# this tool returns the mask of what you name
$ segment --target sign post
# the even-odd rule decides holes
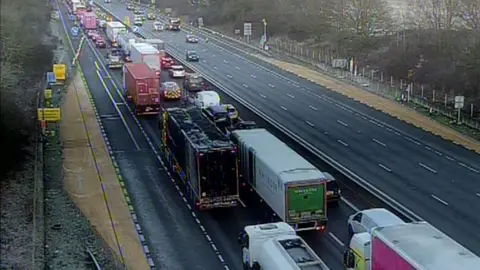
[[[246,37],[247,43],[250,43],[250,37],[252,34],[252,23],[250,22],[246,22],[245,21],[244,26],[243,32],[245,37]]]
[[[454,108],[457,109],[458,113],[457,125],[458,124],[460,124],[461,119],[461,110],[464,106],[464,96],[455,96],[455,103]]]

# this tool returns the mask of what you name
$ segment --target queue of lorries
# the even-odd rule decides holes
[[[334,177],[326,172],[322,172],[267,130],[256,126],[254,122],[241,119],[236,109],[231,104],[222,104],[218,93],[207,89],[207,84],[199,74],[185,72],[185,68],[166,55],[164,41],[157,39],[146,39],[130,31],[130,27],[113,20],[96,20],[95,25],[104,29],[111,48],[107,56],[107,67],[123,69],[123,88],[125,96],[135,109],[136,115],[158,115],[164,157],[184,187],[186,196],[201,210],[256,205],[270,216],[266,224],[246,226],[238,239],[243,252],[244,269],[280,270],[285,269],[329,269],[296,232],[315,230],[325,232],[327,223],[327,205],[337,205],[342,196]],[[480,259],[462,246],[426,222],[407,223],[386,209],[368,209],[356,213],[349,218],[347,225],[351,240],[344,254],[345,269],[367,270],[441,269],[480,269]],[[88,36],[99,41],[91,22],[91,13],[82,12],[80,0],[68,0],[75,12],[83,14],[79,18]],[[170,77],[184,78],[182,91],[179,85],[174,81],[161,82],[160,73],[167,69]],[[165,105],[169,99],[181,99],[185,101],[184,106],[172,108]],[[180,20],[173,18],[164,29],[176,31],[180,29]],[[130,2],[126,7],[139,16],[145,12]],[[194,43],[200,42],[195,36],[187,35],[185,42]],[[158,21],[153,23],[155,30],[163,31],[164,26]],[[198,57],[193,50],[186,54],[187,61],[192,61],[192,55]],[[148,19],[154,20],[156,16],[149,14]]]

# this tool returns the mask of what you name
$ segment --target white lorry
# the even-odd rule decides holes
[[[160,76],[161,69],[160,60],[161,59],[160,52],[156,48],[151,45],[147,43],[135,43],[131,45],[130,58],[133,63],[143,63],[147,64],[150,68],[156,72],[157,76]]]
[[[118,47],[118,45],[117,38],[119,33],[127,31],[125,25],[124,26],[121,22],[115,21],[110,21],[112,22],[107,22],[106,27],[106,32],[107,36],[111,43],[112,47]]]
[[[122,32],[117,35],[117,41],[121,48],[125,56],[129,56],[130,54],[131,49],[131,45],[135,43],[140,40],[138,39],[136,35],[130,32]]]
[[[243,264],[243,269],[254,270],[302,270],[306,269],[311,270],[330,270],[327,266],[315,253],[301,237],[297,235],[294,229],[286,223],[282,222],[272,223],[246,226],[240,235],[238,240],[242,250],[243,256],[242,260]]]
[[[294,227],[296,231],[317,230],[323,231],[326,227],[327,221],[326,187],[327,179],[323,173],[279,139],[265,129],[234,130],[231,134],[232,141],[238,145],[241,179],[244,183],[249,185],[273,211],[272,216],[274,220],[278,218]],[[255,197],[253,193],[252,196],[245,196],[246,200]]]
[[[165,49],[165,44],[163,40],[159,39],[145,39],[144,42],[147,43],[151,44],[153,46],[158,50],[160,51],[164,51]]]

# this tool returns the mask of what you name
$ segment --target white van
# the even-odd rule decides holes
[[[370,233],[373,228],[378,227],[384,227],[402,224],[405,224],[405,222],[397,216],[391,212],[386,209],[380,208],[373,208],[360,211],[350,216],[348,220],[348,230],[350,237],[354,234],[368,232],[366,233]]]
[[[220,98],[217,92],[213,91],[203,91],[195,93],[195,94],[192,101],[190,102],[192,103],[196,106],[202,109],[205,109],[212,106],[219,106],[220,104]]]

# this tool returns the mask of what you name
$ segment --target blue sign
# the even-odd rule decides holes
[[[73,21],[75,20],[75,15],[70,15],[69,18],[72,22]]]
[[[71,34],[74,36],[78,36],[79,32],[79,28],[77,27],[72,27],[71,30]]]

